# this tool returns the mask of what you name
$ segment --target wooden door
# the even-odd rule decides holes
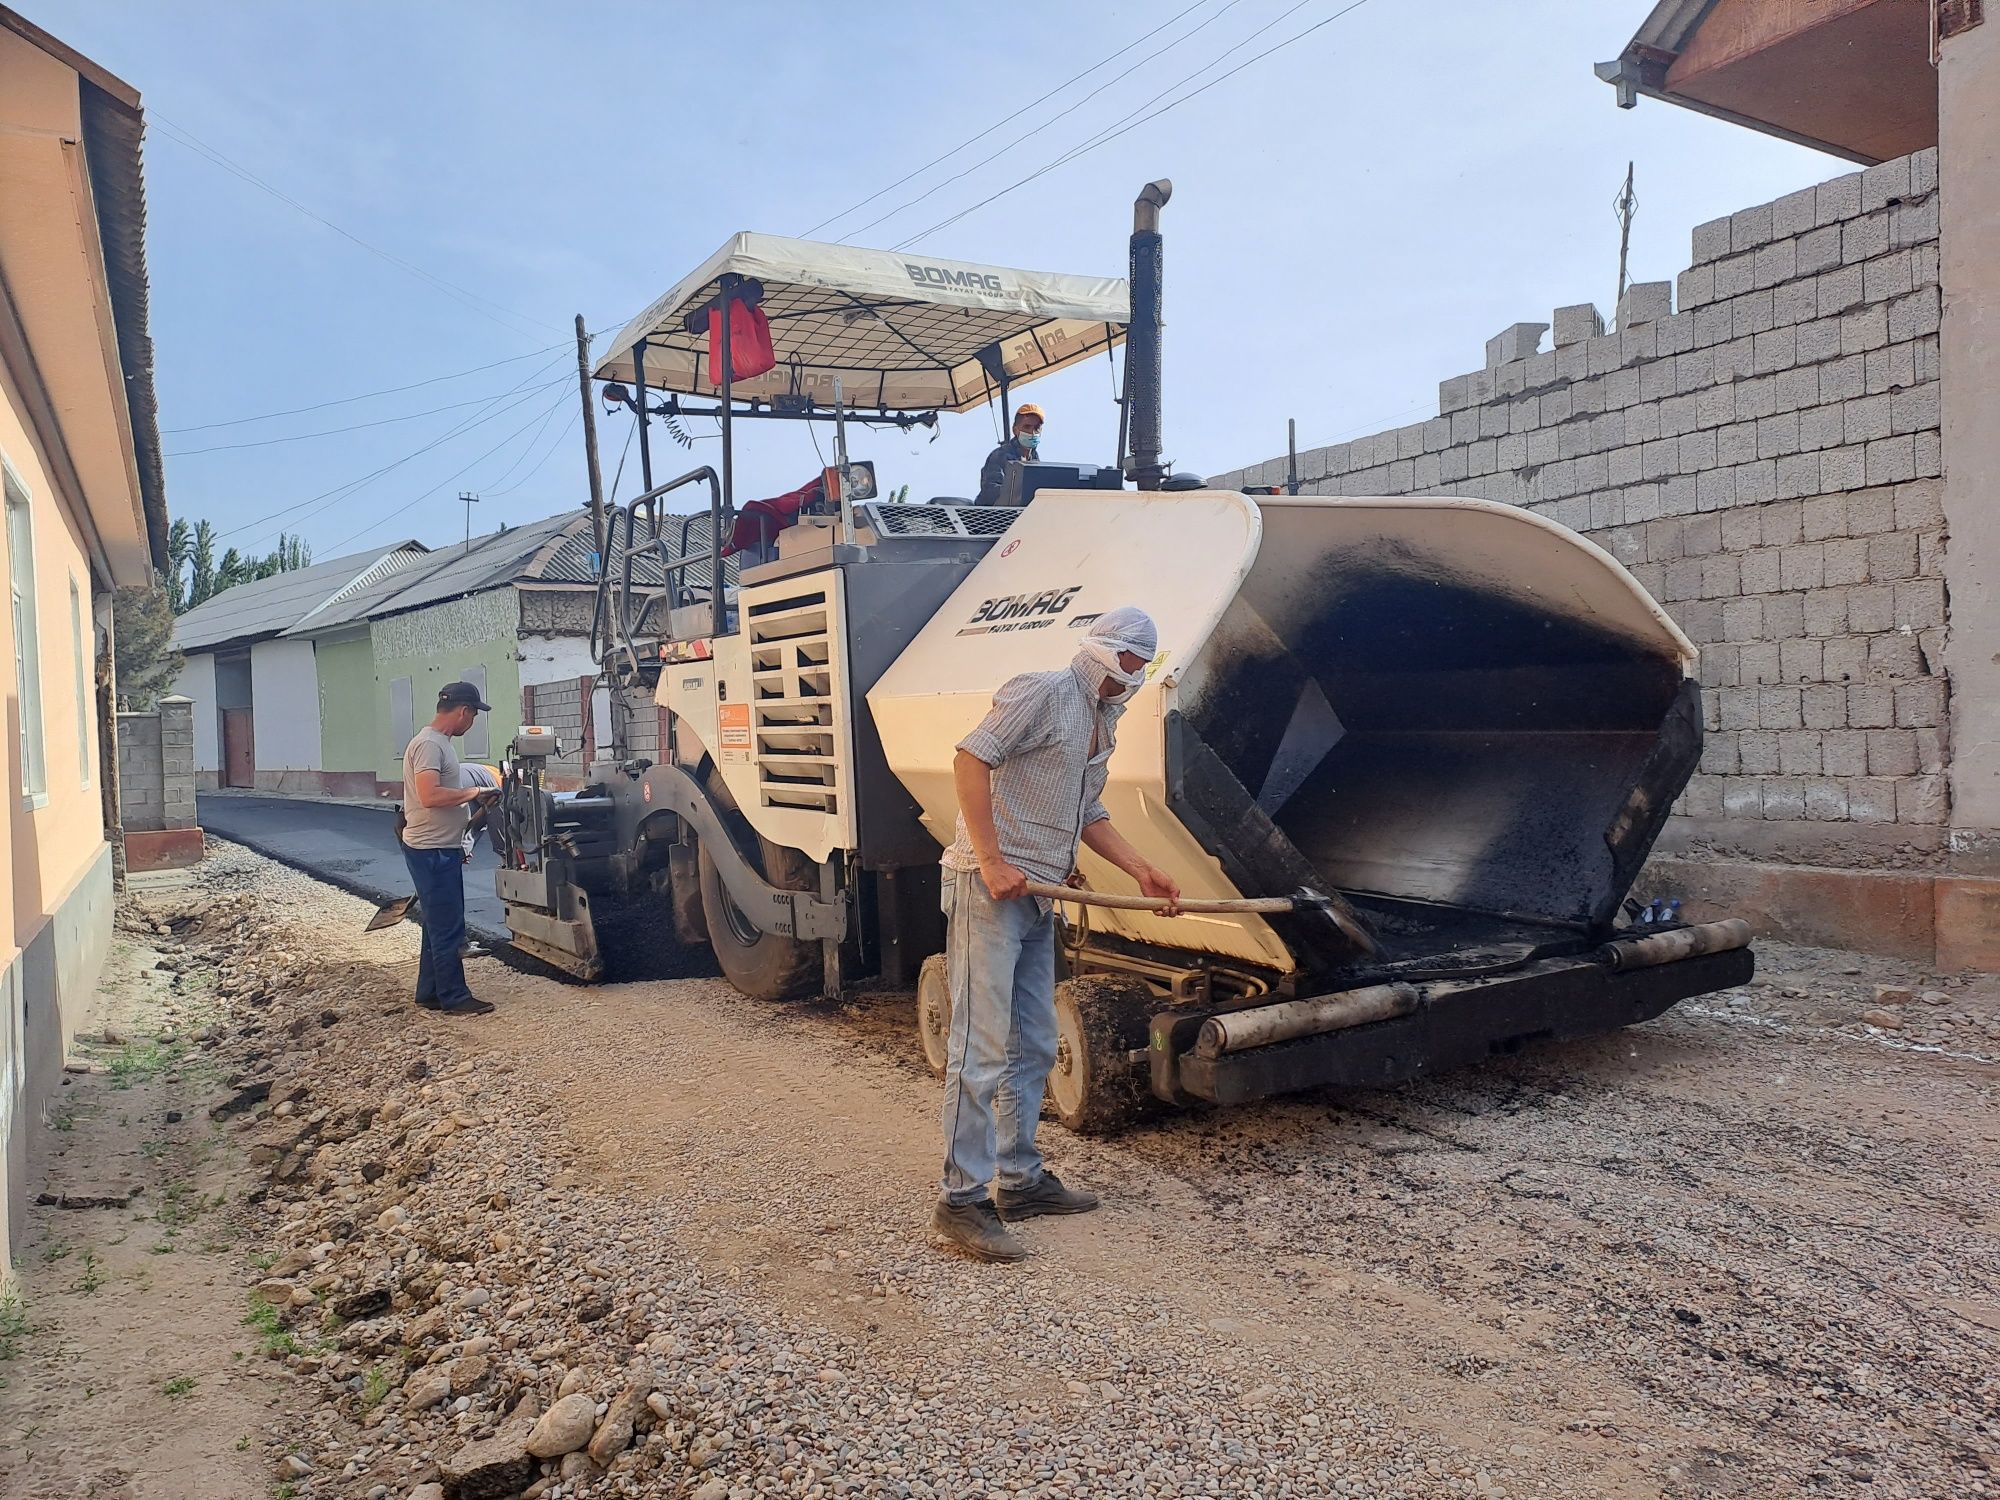
[[[226,708],[222,710],[223,752],[222,785],[229,787],[255,788],[255,763],[253,725],[253,711],[248,708]]]

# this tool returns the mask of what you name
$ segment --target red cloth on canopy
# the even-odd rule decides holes
[[[806,485],[772,498],[751,501],[739,508],[724,556],[732,555],[742,548],[775,538],[780,531],[796,523],[799,514],[805,506],[822,498],[824,491],[823,477],[817,476]]]
[[[776,362],[768,318],[761,307],[737,298],[730,312],[730,366],[732,378],[740,380],[753,378],[774,369]],[[709,308],[708,353],[709,382],[719,390],[722,383],[721,347],[721,313],[719,305]]]

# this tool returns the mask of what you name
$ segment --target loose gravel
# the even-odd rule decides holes
[[[2000,1016],[1991,984],[1955,984],[1837,955],[1767,946],[1761,980],[1626,1033],[1536,1051],[1391,1091],[1327,1094],[1169,1119],[1109,1143],[1043,1132],[1058,1169],[1107,1196],[1100,1213],[1025,1227],[1036,1254],[1020,1267],[977,1266],[929,1241],[937,1087],[913,1060],[907,997],[867,996],[848,1006],[760,1007],[707,978],[581,988],[474,960],[473,983],[501,1009],[483,1020],[442,1019],[408,1005],[415,931],[359,932],[369,907],[247,852],[216,845],[195,890],[144,899],[156,935],[229,1009],[204,1042],[238,1091],[215,1101],[268,1181],[257,1203],[273,1260],[244,1272],[290,1331],[271,1368],[288,1372],[294,1414],[268,1434],[273,1473],[297,1497],[820,1496],[1980,1497],[2000,1493]]]

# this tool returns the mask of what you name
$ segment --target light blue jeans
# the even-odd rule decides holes
[[[946,1153],[941,1187],[945,1199],[962,1205],[986,1198],[990,1181],[1011,1191],[1032,1187],[1044,1174],[1035,1138],[1047,1079],[1058,1052],[1054,1001],[1054,918],[1032,897],[994,902],[979,873],[944,870],[941,905],[948,922],[947,963],[952,1009],[942,1118]]]

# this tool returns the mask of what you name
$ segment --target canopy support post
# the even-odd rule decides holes
[[[650,452],[648,411],[649,405],[645,368],[646,338],[642,336],[633,348],[634,377],[637,397],[635,406],[639,427],[639,440],[643,491],[650,491],[654,484]]]
[[[712,636],[720,638],[726,633],[725,574],[722,553],[722,511],[727,510],[733,517],[733,443],[732,410],[733,403],[732,310],[735,290],[743,278],[735,273],[725,273],[720,279],[720,309],[719,332],[722,376],[720,385],[721,467],[722,492],[719,505],[711,508],[711,576]]]

